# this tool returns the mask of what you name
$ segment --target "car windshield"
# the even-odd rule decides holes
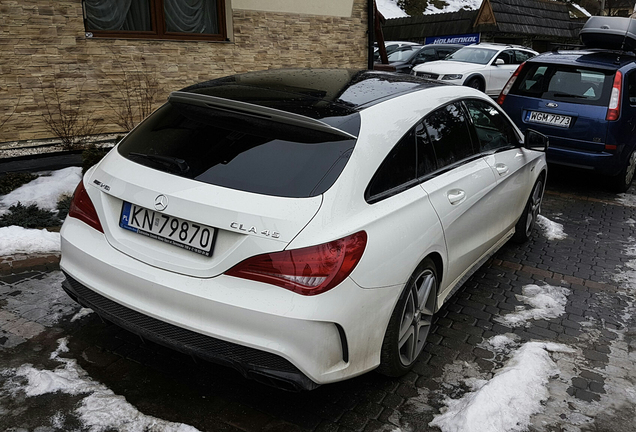
[[[613,71],[584,68],[575,66],[532,63],[523,68],[519,78],[511,90],[512,94],[590,105],[604,106],[608,104],[614,75]]]
[[[415,52],[415,51],[411,49],[406,49],[408,50],[402,50],[396,51],[392,53],[388,56],[388,61],[390,62],[407,61]]]
[[[466,47],[460,49],[448,56],[445,60],[471,63],[480,64],[486,64],[497,54],[497,50],[475,47]]]

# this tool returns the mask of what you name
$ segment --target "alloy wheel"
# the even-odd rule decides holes
[[[526,222],[526,235],[528,238],[531,234],[535,223],[539,214],[541,205],[542,197],[542,190],[543,188],[542,181],[536,182],[536,184],[531,197],[528,210]]]
[[[404,307],[401,318],[398,337],[398,348],[400,360],[403,366],[410,366],[417,358],[422,350],[431,327],[435,302],[436,280],[434,273],[429,269],[425,269],[416,279],[408,294]]]

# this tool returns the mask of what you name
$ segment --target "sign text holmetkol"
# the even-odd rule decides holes
[[[473,34],[453,35],[440,36],[428,37],[425,40],[425,44],[460,44],[467,45],[475,43],[479,43],[480,39],[480,33]]]

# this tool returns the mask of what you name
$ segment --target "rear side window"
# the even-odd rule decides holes
[[[417,176],[416,165],[417,160],[415,135],[412,129],[400,140],[390,152],[380,166],[373,177],[367,189],[366,197],[372,199],[402,186],[406,186],[416,179]]]
[[[336,180],[344,168],[355,145],[355,139],[330,134],[228,112],[222,112],[181,103],[167,103],[132,131],[117,147],[121,155],[137,163],[175,175],[215,185],[248,192],[285,197],[311,197],[325,192]],[[355,136],[359,130],[359,114],[355,113],[342,117],[334,117],[322,120],[339,123]]]
[[[442,168],[449,165],[471,156],[475,153],[472,147],[470,134],[464,111],[459,103],[452,103],[435,111],[424,120],[425,125],[436,155],[438,168]]]
[[[608,104],[614,76],[614,71],[602,70],[566,65],[551,65],[535,63],[529,63],[522,70],[519,78],[509,93],[525,96],[582,104],[604,106]]]

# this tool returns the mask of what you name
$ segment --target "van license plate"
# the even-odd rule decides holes
[[[178,218],[156,211],[151,210],[124,201],[120,219],[120,227],[156,240],[176,246],[186,250],[211,257],[216,237],[216,228]]]
[[[526,121],[536,123],[547,124],[559,127],[569,128],[573,117],[569,116],[547,113],[533,111],[529,111],[526,118]]]

